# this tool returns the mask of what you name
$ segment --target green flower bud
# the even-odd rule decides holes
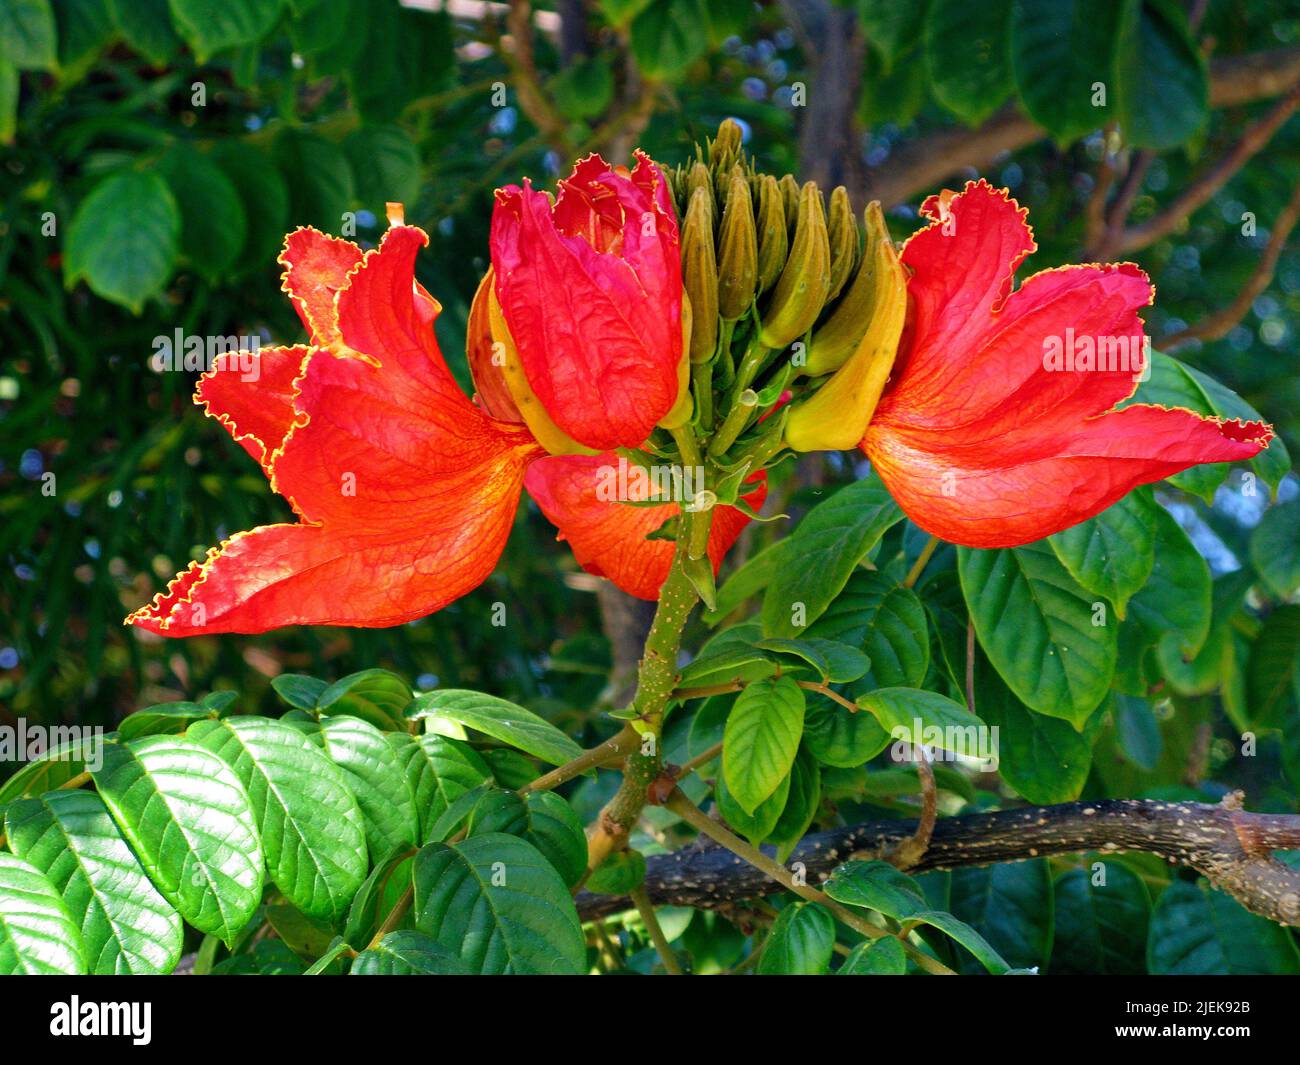
[[[697,187],[691,195],[681,238],[683,282],[692,310],[692,324],[689,339],[690,361],[695,364],[712,358],[717,343],[719,281],[714,249],[713,224],[713,199],[708,189]]]
[[[797,227],[800,189],[796,180],[790,173],[780,177],[779,186],[782,195],[788,235],[793,235]]]
[[[828,216],[828,226],[831,254],[831,267],[830,288],[827,298],[828,303],[836,298],[856,267],[859,248],[858,229],[847,191],[844,186],[839,186],[833,191],[830,201]]]
[[[690,168],[686,176],[686,201],[688,205],[695,192],[701,188],[708,194],[709,200],[713,201],[713,185],[709,170],[703,163],[697,161]]]
[[[737,319],[747,312],[753,301],[758,270],[757,237],[749,185],[740,166],[735,166],[731,172],[718,243],[718,313],[726,320]]]
[[[717,135],[709,145],[708,158],[711,167],[727,172],[740,156],[743,135],[740,126],[730,118],[720,124]]]
[[[858,269],[847,289],[832,313],[814,332],[810,342],[805,364],[800,368],[802,373],[814,378],[836,370],[849,358],[871,324],[871,309],[874,304],[876,287],[879,281],[875,264],[875,248],[882,241],[888,241],[889,237],[878,202],[873,201],[864,212],[866,246]]]
[[[800,192],[797,224],[788,259],[774,290],[767,311],[763,316],[760,343],[769,349],[781,349],[810,329],[822,310],[829,290],[831,261],[828,230],[820,192],[814,182],[807,182]]]
[[[758,288],[760,293],[766,292],[778,279],[788,256],[789,244],[784,202],[780,188],[775,178],[766,174],[761,176],[759,184],[759,204],[756,224],[758,232]]]

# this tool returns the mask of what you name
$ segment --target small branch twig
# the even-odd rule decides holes
[[[1238,324],[1250,309],[1255,299],[1267,289],[1272,282],[1277,264],[1292,231],[1300,220],[1300,186],[1296,187],[1290,200],[1276,218],[1267,244],[1259,263],[1235,298],[1227,305],[1190,326],[1167,335],[1160,340],[1161,350],[1170,350],[1193,339],[1215,340],[1224,336]]]
[[[685,975],[666,937],[658,920],[653,907],[643,887],[639,887],[632,892],[630,896],[664,965],[665,969],[669,975]]]
[[[1300,871],[1272,857],[1271,851],[1300,848],[1300,815],[1276,815],[1244,812],[1237,799],[1217,805],[1141,800],[1108,800],[1022,808],[940,819],[914,871],[948,869],[1091,851],[1111,854],[1141,850],[1194,869],[1253,912],[1284,924],[1300,926]],[[688,847],[673,853],[649,858],[645,889],[655,903],[711,908],[772,893],[778,887],[769,877],[776,876],[786,887],[790,875],[766,853],[759,856],[782,875],[737,863],[729,849]],[[881,854],[916,832],[916,820],[874,821],[807,835],[788,860],[804,865],[809,880],[827,878],[833,869],[858,851]],[[584,921],[628,908],[627,899],[583,893],[576,900]]]
[[[587,771],[622,757],[639,744],[639,736],[631,726],[627,725],[619,733],[600,744],[583,752],[580,756],[526,784],[518,790],[521,795],[536,791],[550,790]]]
[[[1273,135],[1300,106],[1300,84],[1298,84],[1262,118],[1248,128],[1238,141],[1211,167],[1185,188],[1164,210],[1147,220],[1120,233],[1114,244],[1114,250],[1119,253],[1128,253],[1146,247],[1177,229],[1187,217],[1202,206],[1255,155],[1266,145]]]
[[[929,752],[923,746],[915,745],[913,751],[921,787],[922,810],[915,832],[895,846],[886,856],[887,860],[901,870],[913,868],[918,864],[928,848],[937,819],[937,786]]]

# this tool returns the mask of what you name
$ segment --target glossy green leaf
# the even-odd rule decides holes
[[[829,911],[815,902],[794,902],[782,909],[768,936],[757,970],[760,975],[820,975],[827,973],[834,950],[835,936],[834,920]]]
[[[1160,897],[1151,916],[1147,946],[1147,967],[1153,975],[1300,975],[1300,955],[1288,929],[1249,912],[1232,898],[1211,888],[1204,880],[1193,883],[1174,881]]]
[[[50,791],[39,799],[19,800],[5,811],[5,829],[12,851],[48,877],[79,929],[84,959],[91,975],[170,974],[181,956],[182,922],[173,908],[159,895],[97,795],[87,790]]]
[[[1013,0],[1011,27],[1011,63],[1020,99],[1028,113],[1060,142],[1067,143],[1105,124],[1110,115],[1111,76],[1121,4],[1099,4],[1086,0]]]
[[[119,735],[124,741],[147,735],[164,733],[177,734],[184,732],[189,725],[195,721],[218,716],[211,708],[198,703],[185,701],[155,705],[144,708],[129,715],[122,720],[118,728]]]
[[[37,795],[60,788],[69,781],[86,771],[88,760],[92,765],[98,763],[100,749],[108,738],[77,736],[55,746],[23,765],[0,785],[0,807],[14,799]]]
[[[57,36],[54,16],[49,0],[6,0],[0,7],[0,54],[20,69],[54,69],[57,64],[56,50]]]
[[[857,0],[857,12],[867,40],[883,57],[886,70],[890,69],[897,60],[910,50],[921,37],[926,7],[924,0],[911,3],[900,3],[895,0]]]
[[[922,889],[912,878],[885,861],[850,861],[837,867],[823,886],[823,890],[833,899],[846,904],[874,910],[896,920],[906,920],[930,908]]]
[[[189,737],[151,736],[125,744],[107,745],[102,769],[92,774],[98,791],[159,892],[194,927],[230,943],[249,920],[260,901],[263,884],[263,853],[253,810],[242,782],[222,758]]]
[[[724,734],[723,771],[729,792],[745,811],[752,815],[790,773],[802,733],[805,708],[804,691],[788,676],[777,679],[758,681],[745,688],[736,699],[728,718]]]
[[[349,675],[331,684],[316,698],[316,709],[327,715],[345,715],[361,719],[384,731],[406,731],[406,721],[403,715],[412,698],[412,693],[404,680],[386,670],[368,669]]]
[[[1119,862],[1107,860],[1099,872],[1091,862],[1088,868],[1070,870],[1056,879],[1054,887],[1055,928],[1050,965],[1051,974],[1122,975],[1140,975],[1145,973],[1145,949],[1151,905],[1147,890],[1142,880],[1135,872]],[[1104,875],[1104,883],[1093,882]]]
[[[705,4],[700,0],[649,0],[631,22],[630,33],[631,50],[641,71],[648,76],[656,78],[679,75],[705,52],[708,42],[708,23]]]
[[[963,868],[952,871],[949,908],[954,916],[976,930],[1012,968],[1044,970],[1050,956],[1053,934],[1053,891],[1049,865],[1042,858],[1017,863],[996,865],[984,868]],[[964,972],[978,971],[973,962],[962,958],[961,967]]]
[[[179,50],[181,42],[173,27],[167,0],[107,0],[114,22],[122,38],[133,50],[160,66]]]
[[[180,251],[192,268],[203,277],[216,280],[231,272],[245,246],[248,224],[238,191],[222,169],[208,157],[187,145],[177,145],[164,154],[158,165],[158,172],[166,180],[179,209],[181,218]]]
[[[523,797],[511,791],[495,789],[486,793],[475,806],[470,814],[468,835],[478,835],[489,832],[500,832],[521,837],[537,848],[551,863],[569,887],[574,887],[582,878],[587,868],[588,848],[583,824],[571,807],[563,798],[551,792],[533,791]]]
[[[840,975],[904,975],[906,971],[906,954],[900,941],[892,937],[864,942],[854,947],[835,974]]]
[[[1247,675],[1247,682],[1252,720],[1257,727],[1280,728],[1288,721],[1294,721],[1297,708],[1300,704],[1300,604],[1289,604],[1271,611],[1251,647]]]
[[[569,737],[547,721],[532,712],[509,701],[475,691],[450,689],[429,692],[415,698],[407,716],[419,718],[429,717],[448,720],[483,733],[556,766],[562,765],[581,755],[581,748]]]
[[[1250,557],[1255,570],[1272,593],[1282,599],[1294,598],[1300,591],[1300,500],[1293,500],[1273,507],[1266,511],[1250,538]]]
[[[875,717],[882,727],[893,739],[935,748],[970,757],[977,757],[985,752],[987,745],[981,743],[982,721],[963,706],[935,692],[908,688],[885,688],[858,697],[857,705]]]
[[[341,768],[360,809],[372,861],[377,861],[396,848],[419,844],[419,821],[413,788],[406,771],[406,763],[386,740],[386,735],[367,721],[347,716],[326,718],[316,737],[332,761]]]
[[[95,294],[139,313],[146,299],[159,293],[171,274],[178,253],[181,224],[180,212],[171,191],[157,173],[130,170],[117,173],[99,182],[79,204],[70,223],[64,255],[64,280],[69,287],[83,278]]]
[[[1106,598],[1112,603],[1119,618],[1124,618],[1128,599],[1143,586],[1151,574],[1155,559],[1155,504],[1147,489],[1138,489],[1095,516],[1047,539],[1057,557],[1084,590]]]
[[[890,744],[890,736],[872,714],[860,712],[854,712],[819,694],[809,693],[804,721],[804,742],[821,764],[841,768],[854,768],[865,763],[885,749]]]
[[[1115,670],[1117,625],[1105,606],[1079,586],[1045,543],[1040,542],[1016,548],[997,550],[958,549],[958,566],[962,589],[981,644],[1000,675],[1028,708],[1066,720],[1080,728],[1105,695]]]
[[[78,928],[56,888],[45,875],[29,863],[11,854],[0,852],[0,975],[78,975],[87,972]]]
[[[284,0],[170,0],[170,8],[177,28],[193,49],[200,62],[204,62],[216,52],[255,43],[271,30],[280,16]]]
[[[282,700],[291,707],[308,711],[315,711],[319,698],[329,687],[328,683],[315,677],[299,674],[282,674],[272,679],[271,686]]]
[[[456,954],[425,933],[407,930],[388,933],[373,947],[362,952],[355,958],[349,971],[350,975],[471,975],[471,972]]]
[[[816,758],[806,746],[801,744],[792,768],[786,803],[779,819],[769,835],[770,840],[777,845],[777,861],[784,863],[808,830],[817,812],[821,797],[821,774]]]
[[[1146,633],[1149,642],[1166,641],[1175,645],[1184,656],[1190,657],[1199,652],[1207,637],[1211,620],[1212,584],[1208,566],[1174,518],[1164,507],[1158,507],[1154,512],[1156,539],[1155,560],[1149,580],[1131,599],[1129,611],[1133,622]],[[1125,632],[1129,631],[1130,623],[1126,619]]]
[[[344,213],[350,210],[355,200],[355,176],[346,154],[339,145],[317,134],[290,129],[283,132],[276,138],[273,148],[276,164],[288,182],[290,203],[289,220],[291,225],[312,225],[329,232],[336,232],[340,227]]]
[[[1139,148],[1174,148],[1196,133],[1206,121],[1208,90],[1205,62],[1188,29],[1185,9],[1172,0],[1124,0],[1115,63],[1116,116],[1126,142]]]
[[[767,840],[779,822],[788,798],[791,784],[791,776],[787,775],[782,778],[775,789],[752,813],[745,810],[729,791],[724,774],[716,779],[714,796],[718,810],[724,820],[733,830],[756,846]]]
[[[421,161],[415,141],[400,127],[393,125],[367,125],[353,132],[343,144],[356,175],[357,197],[370,209],[379,213],[389,201],[412,203],[419,194],[421,179]]]
[[[487,974],[577,974],[585,968],[586,949],[577,913],[566,886],[549,862],[532,845],[517,837],[491,832],[452,844],[429,843],[417,854],[413,872],[415,925],[459,957],[472,972]]]
[[[977,125],[987,118],[1006,100],[1013,87],[1010,53],[1011,0],[988,0],[982,3],[971,3],[967,0],[932,0],[927,10],[924,31],[924,48],[931,93],[942,105],[969,125]]]
[[[807,513],[786,542],[782,563],[773,576],[764,597],[761,616],[763,631],[767,636],[796,636],[820,617],[844,589],[855,569],[878,543],[882,535],[904,516],[877,476],[873,474],[842,488]]]
[[[637,850],[624,848],[611,854],[593,871],[586,884],[586,889],[597,894],[625,895],[642,885],[646,877],[647,867],[645,857]]]
[[[192,725],[186,736],[221,758],[241,781],[249,797],[255,821],[261,833],[269,876],[287,900],[308,916],[333,921],[345,912],[368,869],[362,817],[345,774],[302,733],[282,722],[259,717],[234,717],[221,720]]]
[[[758,646],[765,650],[788,655],[801,659],[816,670],[823,680],[833,683],[844,683],[861,678],[871,666],[871,661],[863,652],[847,644],[828,639],[804,637],[799,639],[783,638],[773,638],[761,641]]]
[[[429,841],[434,825],[464,796],[492,778],[490,768],[480,755],[465,742],[434,734],[424,734],[416,738],[404,733],[388,733],[386,739],[401,759],[414,796],[417,813],[419,817],[421,841]],[[468,814],[470,807],[466,806],[463,814]]]

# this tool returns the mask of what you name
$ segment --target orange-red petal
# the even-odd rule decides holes
[[[614,451],[592,456],[553,456],[540,459],[529,468],[524,484],[548,519],[559,529],[558,539],[567,540],[579,564],[589,573],[608,578],[625,592],[643,599],[655,600],[669,571],[674,548],[672,541],[646,539],[681,509],[674,502],[655,507],[641,507],[609,499],[612,492],[601,490],[619,483],[619,457]],[[710,530],[708,552],[715,571],[750,519],[734,506],[716,507]],[[760,507],[766,495],[765,474],[743,498],[752,509]],[[623,476],[631,501],[647,498],[646,482],[633,476]]]
[[[540,451],[525,429],[492,421],[457,389],[432,337],[430,299],[417,288],[413,275],[415,254],[427,239],[419,230],[396,226],[349,276],[336,301],[336,341],[363,358],[336,358],[320,350],[310,355],[293,384],[292,420],[268,463],[273,486],[290,500],[301,523],[265,526],[235,536],[178,576],[164,593],[127,622],[170,636],[228,632],[254,633],[290,624],[389,626],[424,616],[473,589],[488,576],[501,552],[513,520],[526,466]],[[239,390],[257,387],[230,373],[220,380],[222,412],[256,408]],[[268,404],[257,413],[276,425]]]
[[[280,447],[297,417],[293,404],[298,392],[297,380],[313,349],[302,345],[289,347],[267,347],[248,352],[224,353],[214,360],[213,368],[200,378],[193,401],[225,426],[237,442],[266,470],[272,455]]]
[[[303,227],[287,235],[284,248],[278,260],[285,268],[282,275],[282,290],[286,293],[316,346],[330,349],[338,342],[334,301],[337,293],[346,286],[348,275],[362,260],[363,252],[356,244],[344,239],[331,237],[310,227]]]
[[[1075,266],[1040,272],[1011,292],[1014,269],[1035,247],[1022,210],[1005,194],[980,181],[956,196],[933,197],[922,207],[935,221],[908,241],[901,258],[913,273],[909,281],[910,312],[892,379],[862,443],[895,498],[917,525],[944,539],[973,547],[1004,547],[1034,541],[1087,519],[1135,488],[1200,463],[1248,459],[1266,445],[1273,431],[1260,423],[1224,423],[1187,411],[1145,406],[1114,409],[1135,392],[1145,356],[1144,327],[1138,313],[1154,294],[1145,273],[1131,264]]]

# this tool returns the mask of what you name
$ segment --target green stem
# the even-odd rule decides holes
[[[629,893],[631,898],[669,975],[685,975],[661,927],[645,888],[641,886]]]
[[[716,457],[723,456],[747,426],[757,407],[758,395],[751,389],[746,388],[734,400],[723,421],[710,442],[708,452],[710,456]]]
[[[693,392],[699,424],[705,433],[711,432],[713,425],[712,382],[713,374],[711,362],[706,361],[692,365]]]

